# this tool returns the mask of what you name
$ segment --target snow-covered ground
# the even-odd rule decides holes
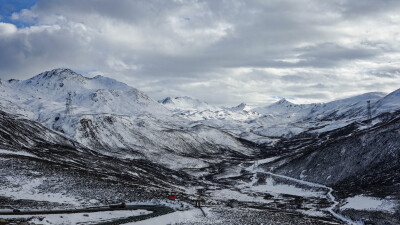
[[[335,211],[340,202],[332,195],[333,189],[324,185],[316,183],[306,181],[286,176],[263,171],[262,169],[256,166],[256,161],[254,164],[244,168],[247,171],[253,173],[252,179],[250,183],[242,183],[239,188],[243,191],[248,191],[251,193],[258,192],[267,193],[273,196],[279,196],[279,194],[285,194],[304,197],[325,198],[334,203],[329,207],[322,210],[331,213],[331,215],[344,222],[348,224],[356,225],[361,224],[357,221],[353,221],[350,219],[340,214]],[[326,216],[321,210],[317,210],[313,208],[310,210],[297,210],[297,212],[312,216]],[[308,188],[300,188],[293,185],[283,184],[275,181],[274,178],[277,178],[289,181],[300,185],[304,187],[310,187]],[[262,184],[257,184],[257,174],[261,174],[267,174],[268,176]],[[258,161],[265,163],[273,161],[277,157],[273,157]]]
[[[204,217],[201,211],[197,208],[194,208],[189,210],[183,211],[178,211],[168,214],[153,218],[152,218],[145,220],[126,224],[129,225],[162,225],[179,223],[192,222],[201,221]],[[206,208],[202,208],[205,210],[206,214],[210,211]]]
[[[249,186],[241,186],[241,188],[245,188],[253,192],[260,192],[274,194],[285,194],[298,196],[307,197],[319,197],[324,196],[325,193],[319,191],[315,191],[311,189],[307,189],[299,188],[295,186],[291,185],[283,184],[276,183],[272,177],[266,179],[266,183],[264,184]]]
[[[75,197],[69,195],[65,193],[45,193],[39,192],[38,186],[43,185],[45,180],[46,179],[40,178],[29,178],[22,176],[6,176],[1,178],[4,182],[0,191],[0,196],[6,197],[17,200],[21,199],[26,200],[45,201],[50,202],[63,203],[77,206],[81,206],[79,199]]]
[[[60,225],[83,224],[94,224],[111,220],[120,219],[132,216],[144,215],[152,213],[151,211],[143,210],[119,210],[115,211],[107,211],[99,212],[81,213],[59,214],[46,214],[35,216],[18,215],[0,216],[5,219],[22,218],[30,218],[35,217],[29,221],[36,224],[42,224],[46,225],[55,224]]]
[[[216,199],[226,201],[233,199],[239,201],[249,202],[268,203],[272,202],[271,200],[267,200],[262,197],[258,196],[253,196],[249,194],[241,193],[243,192],[227,189],[223,189],[221,190],[215,190],[210,193],[210,196],[214,199]]]
[[[384,211],[391,212],[391,213],[395,212],[395,208],[398,204],[398,202],[393,200],[383,199],[361,195],[359,195],[346,199],[346,204],[341,207],[341,209],[354,209],[358,210],[377,211]]]

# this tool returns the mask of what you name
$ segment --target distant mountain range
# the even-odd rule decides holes
[[[31,172],[36,171],[43,180],[60,174],[79,188],[88,181],[106,185],[112,181],[118,183],[118,190],[124,190],[124,184],[154,188],[150,190],[178,191],[187,196],[197,193],[192,187],[197,186],[211,190],[238,186],[244,183],[255,186],[260,185],[251,178],[261,171],[275,173],[334,187],[336,194],[344,199],[350,196],[364,194],[400,200],[400,141],[400,89],[389,94],[373,92],[327,103],[307,104],[295,104],[283,99],[270,105],[253,108],[243,103],[234,107],[213,106],[203,101],[188,97],[168,97],[157,102],[139,90],[116,80],[101,76],[87,78],[69,69],[55,69],[35,76],[27,80],[0,80],[0,122],[0,156],[9,159],[11,167],[1,167],[4,177],[15,175],[15,171],[26,180],[32,179]],[[63,182],[51,188],[46,188],[45,192],[59,191],[67,184]],[[258,170],[248,170],[244,165],[252,166]],[[18,161],[24,161],[30,166],[19,165]],[[75,195],[84,196],[83,192],[74,192]],[[115,193],[106,187],[107,193]],[[69,173],[64,167],[76,172]],[[138,197],[137,192],[131,195]]]

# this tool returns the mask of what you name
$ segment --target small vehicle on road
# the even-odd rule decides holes
[[[110,208],[125,208],[126,207],[126,203],[125,202],[121,202],[123,203],[117,204],[109,205]]]

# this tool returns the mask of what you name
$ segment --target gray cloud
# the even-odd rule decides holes
[[[374,76],[380,77],[393,78],[399,78],[400,76],[400,65],[396,67],[392,66],[389,66],[378,68],[374,70],[369,71],[369,75],[370,74]]]
[[[315,99],[327,98],[328,97],[325,93],[321,93],[315,92],[317,93],[303,94],[297,94],[292,97],[299,98]]]
[[[214,1],[132,1],[128,0],[114,1],[103,0],[91,1],[70,0],[62,1],[40,0],[33,7],[13,14],[12,18],[16,23],[27,22],[29,26],[18,29],[10,23],[0,23],[0,79],[16,78],[24,79],[46,70],[58,67],[65,67],[96,74],[100,73],[125,82],[146,92],[156,99],[171,96],[190,95],[216,104],[235,105],[243,101],[252,104],[267,104],[274,100],[273,96],[292,97],[298,102],[327,101],[367,91],[392,91],[400,86],[397,73],[399,64],[400,34],[395,32],[400,28],[396,11],[399,7],[398,1],[324,1],[310,0],[238,1],[234,0]]]
[[[302,53],[299,58],[303,59],[296,65],[299,66],[328,67],[333,67],[341,64],[344,62],[350,62],[355,60],[359,60],[370,59],[376,57],[382,53],[379,49],[371,49],[359,47],[352,47],[352,48],[341,46],[337,44],[331,43],[323,43],[318,45],[301,48],[296,50]]]
[[[396,0],[364,0],[362,1],[344,1],[338,4],[337,7],[341,10],[343,15],[350,18],[355,17],[362,17],[397,12],[400,7],[400,2]]]

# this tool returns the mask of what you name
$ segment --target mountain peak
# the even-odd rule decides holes
[[[176,97],[173,99],[178,100],[191,101],[198,102],[202,102],[201,100],[197,99],[187,96],[184,96],[180,97]],[[202,103],[207,103],[205,102],[204,102]]]
[[[250,108],[247,104],[242,102],[241,104],[240,102],[240,104],[236,106],[231,108],[231,110],[238,111],[244,110],[245,111],[249,111],[250,109]]]
[[[86,78],[81,75],[70,69],[66,68],[58,68],[39,74],[40,77],[40,75],[44,78],[49,79],[53,77],[65,78],[72,77]]]
[[[179,110],[213,110],[217,108],[215,107],[210,105],[206,102],[202,101],[198,99],[186,96],[182,96],[184,97],[176,97],[174,98],[168,97],[164,99],[159,101],[161,103],[166,107],[170,109]]]
[[[274,103],[276,104],[294,104],[290,102],[285,98],[280,99],[278,102]]]
[[[240,103],[237,107],[243,108],[247,106],[247,104],[242,102],[243,103]]]
[[[30,85],[32,84],[42,86],[62,83],[64,80],[68,80],[73,81],[80,83],[85,83],[85,81],[89,79],[77,73],[70,69],[66,68],[59,68],[41,73],[29,79],[22,82],[22,83],[26,85]]]
[[[172,101],[171,97],[166,97],[165,99],[157,101],[160,103],[165,104],[172,103]]]
[[[77,91],[77,89],[95,90],[99,89],[116,90],[131,90],[135,89],[122,82],[120,82],[112,78],[106,77],[99,75],[92,78],[89,78],[77,73],[71,69],[65,68],[59,68],[41,73],[27,80],[21,81],[20,86],[40,88],[45,87],[53,90],[62,88],[66,92],[68,88],[70,92],[71,91]]]
[[[8,83],[16,83],[20,81],[16,79],[15,79],[10,79],[9,78]]]

